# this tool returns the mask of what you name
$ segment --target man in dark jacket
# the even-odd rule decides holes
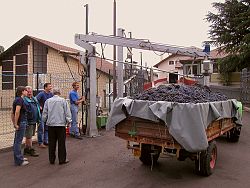
[[[46,123],[41,120],[38,129],[38,141],[39,147],[44,148],[46,148],[48,144],[48,126],[47,128]],[[40,92],[36,97],[38,101],[40,106],[41,112],[42,113],[44,105],[46,100],[54,96],[53,95],[51,92],[52,88],[52,87],[51,83],[45,83],[44,86],[44,91]]]
[[[27,118],[28,124],[25,131],[25,135],[26,139],[25,142],[24,155],[29,155],[35,157],[39,156],[39,155],[33,147],[32,149],[32,136],[34,136],[35,135],[36,125],[40,120],[41,119],[40,106],[36,98],[34,97],[33,96],[33,92],[32,87],[28,86],[26,86],[27,91],[27,95],[28,96],[24,97],[24,103],[26,104],[27,108]]]

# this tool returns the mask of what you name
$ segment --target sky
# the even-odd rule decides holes
[[[25,35],[29,35],[46,40],[68,46],[73,48],[82,49],[74,43],[74,36],[76,33],[85,34],[85,4],[89,5],[89,32],[92,32],[105,35],[113,35],[113,4],[114,0],[0,0],[0,45],[7,49]],[[132,32],[133,38],[148,39],[152,42],[188,47],[193,46],[203,48],[202,42],[208,40],[209,23],[205,20],[206,15],[209,11],[216,12],[212,7],[212,2],[225,2],[221,0],[130,0],[116,0],[117,8],[117,28],[121,28],[125,29],[125,34],[129,36],[128,32]],[[151,66],[157,63],[164,57],[168,55],[168,53],[161,57],[152,52],[137,50],[133,50],[134,60],[140,62],[140,52],[143,52],[143,63]],[[104,52],[104,56],[108,58],[112,58],[112,46],[106,45]],[[97,49],[101,54],[100,44],[97,44]]]

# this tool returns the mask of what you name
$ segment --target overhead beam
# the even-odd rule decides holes
[[[203,52],[193,49],[181,47],[171,46],[172,45],[161,44],[148,41],[150,40],[139,39],[127,38],[119,36],[108,36],[93,34],[90,35],[76,34],[77,38],[85,42],[101,43],[106,44],[120,46],[138,49],[154,51],[159,52],[163,52],[167,53],[184,55],[188,56],[197,57],[205,57],[209,56],[207,53]]]
[[[92,45],[86,42],[81,39],[80,40],[80,36],[81,35],[77,34],[75,36],[75,44],[76,44],[81,47],[87,50],[88,51],[88,55],[96,54],[95,53],[95,47]]]

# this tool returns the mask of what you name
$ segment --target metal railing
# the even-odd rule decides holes
[[[72,88],[72,84],[75,80],[81,82],[81,76],[77,73],[73,73],[73,77],[68,73],[56,73],[54,74],[41,74],[19,75],[13,75],[7,74],[9,75],[0,74],[0,83],[2,86],[0,92],[0,150],[9,147],[13,145],[14,134],[14,130],[13,125],[11,121],[11,114],[12,106],[15,96],[15,90],[14,88],[18,85],[25,85],[23,86],[30,85],[33,89],[34,96],[39,92],[43,90],[43,84],[47,82],[51,83],[53,87],[61,88],[61,96],[68,99],[68,93]],[[26,82],[22,83],[21,80],[23,79],[17,79],[20,77],[27,77]],[[6,87],[6,83],[10,83],[13,89],[7,89],[9,86]],[[79,111],[79,123],[83,117],[81,117],[82,113]],[[4,82],[7,80],[8,82]],[[81,91],[78,92],[81,93]],[[82,111],[82,109],[79,110]],[[33,138],[36,139],[36,137]],[[28,80],[28,85],[27,83]]]
[[[242,70],[241,75],[241,86],[240,84],[241,90],[241,100],[243,103],[244,104],[249,105],[250,103],[250,70],[249,72],[246,68]]]

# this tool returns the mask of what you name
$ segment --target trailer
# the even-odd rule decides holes
[[[183,161],[188,158],[195,162],[195,172],[200,175],[207,176],[211,175],[215,168],[217,156],[217,151],[216,138],[222,135],[226,136],[229,142],[236,142],[239,140],[241,128],[241,123],[239,123],[239,115],[238,111],[233,109],[237,106],[233,105],[235,101],[228,101],[224,103],[218,102],[215,106],[219,108],[212,109],[216,111],[220,109],[223,111],[227,111],[221,106],[231,104],[228,110],[229,116],[225,114],[218,118],[212,118],[213,120],[208,124],[204,130],[205,134],[205,138],[208,145],[200,147],[198,146],[191,149],[184,144],[180,144],[180,139],[172,135],[168,125],[158,117],[158,121],[153,120],[149,120],[148,115],[138,117],[138,114],[132,112],[136,105],[128,105],[128,100],[124,101],[117,101],[114,105],[115,114],[114,111],[109,118],[108,123],[112,124],[112,115],[114,119],[116,119],[116,114],[122,115],[117,111],[121,108],[125,116],[119,120],[115,120],[115,135],[120,138],[126,140],[128,149],[132,149],[134,155],[138,157],[143,164],[153,166],[157,161],[160,156],[168,155],[176,157],[179,161]],[[149,108],[156,103],[144,102],[144,105],[139,103],[141,107],[146,106]],[[131,107],[129,108],[125,109],[124,104]],[[201,116],[208,118],[209,114],[205,114],[205,116]],[[157,109],[152,112],[156,114]],[[198,141],[190,142],[191,144],[197,142]],[[203,104],[207,106],[212,104]],[[184,126],[188,127],[188,124]],[[195,137],[192,134],[191,137]],[[135,102],[139,101],[132,101]]]

